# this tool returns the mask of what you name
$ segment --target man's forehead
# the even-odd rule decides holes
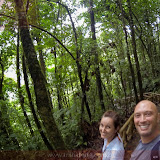
[[[134,113],[148,112],[155,112],[152,108],[146,107],[142,107],[144,108],[138,107],[140,108],[135,109]]]
[[[134,113],[141,112],[151,111],[152,112],[156,112],[156,108],[153,104],[149,103],[144,103],[137,105],[135,108],[135,109]]]

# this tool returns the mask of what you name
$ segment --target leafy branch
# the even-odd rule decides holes
[[[65,49],[70,55],[73,59],[74,60],[76,60],[72,53],[70,52],[62,42],[51,33],[48,31],[38,26],[34,25],[30,23],[29,24],[29,25],[42,31],[48,34],[52,37]],[[4,16],[14,20],[16,20],[16,18],[8,15],[6,15],[2,13],[0,13],[0,16]]]

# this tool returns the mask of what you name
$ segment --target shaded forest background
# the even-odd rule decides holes
[[[143,93],[148,92],[160,93],[160,46],[159,35],[160,31],[159,27],[160,19],[160,3],[156,0],[72,0],[60,0],[56,1],[52,0],[6,0],[1,4],[0,13],[0,115],[0,150],[36,150],[73,149],[83,147],[87,147],[88,143],[87,136],[92,133],[85,133],[84,126],[96,125],[104,111],[110,109],[117,110],[122,117],[128,118],[133,111],[133,107],[139,100],[143,99]],[[11,70],[17,75],[16,79],[7,77],[6,73]],[[127,99],[132,99],[134,97],[134,103],[128,103]]]

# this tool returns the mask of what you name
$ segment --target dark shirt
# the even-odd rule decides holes
[[[141,139],[138,145],[132,154],[130,160],[151,160],[151,152],[153,148],[158,142],[159,140],[160,142],[160,135],[158,135],[155,139],[148,143],[144,143],[146,144],[142,143]],[[159,148],[159,156],[160,154],[160,146]]]

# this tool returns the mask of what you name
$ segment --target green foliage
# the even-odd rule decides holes
[[[81,134],[80,126],[79,121],[80,115],[80,111],[78,107],[73,105],[71,108],[64,108],[60,110],[55,111],[55,112],[54,116],[56,120],[63,137],[66,144],[69,149],[72,149],[77,148],[85,144],[85,142],[83,142],[83,138]],[[63,120],[63,124],[62,124],[60,119],[62,114],[65,114],[65,116]],[[73,117],[75,118],[70,118]]]

